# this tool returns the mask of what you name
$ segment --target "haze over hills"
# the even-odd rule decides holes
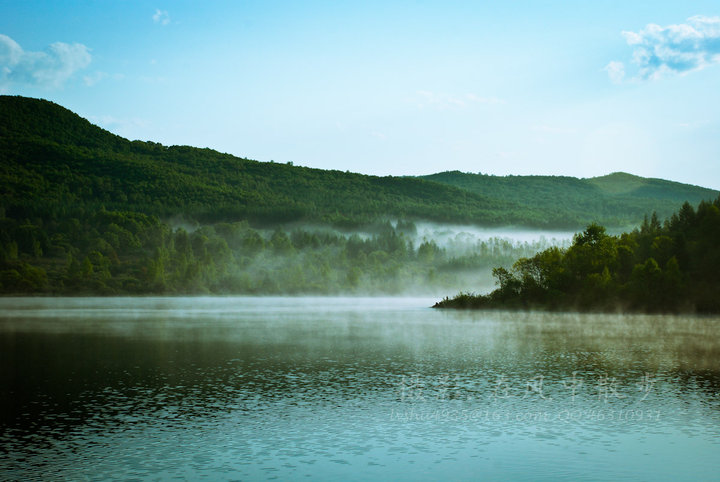
[[[360,226],[384,218],[405,218],[490,226],[509,225],[555,229],[580,229],[593,220],[613,228],[640,224],[644,216],[656,211],[661,218],[677,210],[685,200],[693,203],[717,197],[718,191],[678,183],[617,173],[595,179],[543,176],[492,176],[451,171],[420,177],[378,177],[338,171],[330,171],[240,158],[208,149],[179,146],[168,147],[152,142],[129,141],[102,129],[57,104],[42,100],[0,95],[0,178],[4,186],[2,204],[8,216],[62,216],[75,209],[95,210],[101,208],[135,211],[167,218],[178,214],[203,222],[247,220],[255,224],[270,225],[287,222],[319,222],[346,227]]]

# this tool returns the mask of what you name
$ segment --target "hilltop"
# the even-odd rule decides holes
[[[597,222],[613,228],[630,228],[638,225],[654,211],[661,220],[670,216],[686,201],[694,205],[704,200],[714,200],[720,193],[711,189],[658,179],[646,178],[620,172],[613,173],[605,176],[585,179],[561,176],[497,176],[449,171],[420,177],[423,179],[457,187],[498,200],[532,206],[540,210],[555,210],[562,213],[568,223],[577,226]]]

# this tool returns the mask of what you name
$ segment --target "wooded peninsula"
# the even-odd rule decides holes
[[[461,293],[452,299],[447,298],[436,304],[436,308],[458,308],[537,309],[573,311],[699,312],[703,313],[720,312],[720,197],[713,202],[702,202],[696,210],[688,203],[661,225],[655,214],[638,229],[618,236],[609,236],[603,226],[592,224],[575,236],[572,245],[566,249],[552,247],[533,256],[517,260],[509,270],[502,267],[493,268],[493,273],[499,287],[487,295]]]

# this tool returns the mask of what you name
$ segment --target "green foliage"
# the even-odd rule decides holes
[[[312,230],[295,228],[289,231],[278,227],[273,230],[251,228],[247,222],[223,223],[203,226],[190,232],[182,227],[172,228],[157,218],[129,212],[103,210],[85,217],[42,222],[27,220],[20,223],[5,219],[2,234],[6,240],[17,240],[30,233],[29,237],[20,243],[11,241],[4,244],[6,254],[0,262],[0,293],[91,294],[198,294],[202,293],[233,294],[384,294],[405,292],[436,292],[442,289],[455,289],[471,279],[477,279],[477,272],[496,264],[509,264],[515,258],[539,251],[548,245],[539,243],[529,245],[494,239],[478,242],[453,250],[441,247],[431,240],[423,240],[417,250],[413,248],[413,235],[406,234],[408,222],[382,223],[373,228],[374,233],[344,233],[326,228]],[[38,242],[44,255],[37,257]]]
[[[385,217],[485,225],[519,225],[548,228],[577,228],[594,219],[615,226],[639,223],[644,213],[656,209],[662,214],[686,200],[696,201],[717,196],[715,191],[663,181],[634,178],[639,187],[628,193],[605,187],[601,179],[583,180],[566,177],[524,176],[497,177],[449,172],[420,178],[372,176],[300,167],[287,164],[258,162],[205,149],[126,140],[94,126],[70,111],[48,101],[0,95],[0,179],[5,187],[0,209],[12,219],[41,219],[78,218],[100,210],[134,212],[166,218],[179,215],[203,223],[247,221],[257,226],[269,226],[296,221],[323,223],[346,229],[362,227]],[[409,221],[397,230],[412,235],[416,225]]]
[[[594,219],[616,225],[637,221],[652,200],[662,213],[666,206],[714,192],[662,181],[616,175],[592,180],[544,177],[499,177],[443,173],[425,178],[371,176],[249,160],[205,149],[126,140],[103,130],[58,105],[42,100],[0,95],[0,293],[84,294],[205,293],[395,293],[406,290],[456,287],[495,265],[501,282],[495,302],[523,306],[549,302],[558,307],[573,303],[593,307],[596,295],[642,308],[649,285],[660,303],[677,303],[679,293],[693,289],[697,309],[713,310],[717,305],[719,213],[717,203],[702,203],[696,212],[688,203],[662,227],[655,216],[634,233],[619,237],[610,236],[598,225],[592,225],[566,250],[552,249],[536,254],[541,245],[519,245],[500,240],[483,242],[461,251],[438,246],[434,240],[417,239],[417,220],[484,225],[518,225],[551,228],[574,228]],[[693,276],[709,282],[705,285],[689,283]],[[319,229],[297,229],[312,224]]]
[[[380,177],[253,161],[210,150],[181,146],[166,147],[152,142],[128,141],[96,127],[68,110],[47,101],[0,95],[0,177],[5,188],[1,206],[9,217],[16,219],[40,217],[44,219],[78,218],[105,208],[109,211],[131,211],[167,218],[182,214],[185,218],[204,223],[248,221],[258,226],[272,226],[293,221],[317,222],[345,228],[356,228],[383,218],[409,218],[494,225],[501,223],[535,224],[534,218],[517,205],[453,187],[410,177]],[[415,226],[409,222],[400,231],[410,233]]]
[[[697,203],[717,197],[719,193],[710,189],[657,179],[648,179],[624,173],[615,173],[601,177],[586,179],[558,176],[496,176],[449,171],[421,177],[425,179],[457,187],[495,199],[500,199],[520,205],[534,212],[539,224],[541,219],[547,227],[575,229],[592,221],[616,228],[626,228],[638,225],[646,213],[655,211],[662,216],[668,217],[685,202]]]
[[[687,203],[662,226],[655,214],[636,231],[618,236],[609,236],[601,225],[592,224],[574,238],[573,244],[567,249],[550,248],[529,258],[522,258],[515,262],[511,269],[498,268],[493,271],[499,287],[487,295],[480,295],[469,301],[466,293],[438,302],[437,307],[463,308],[467,307],[572,310],[670,312],[720,312],[720,245],[717,241],[720,234],[720,197],[712,203],[701,202],[696,211]]]

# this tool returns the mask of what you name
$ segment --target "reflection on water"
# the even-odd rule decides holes
[[[512,478],[517,479],[664,479],[717,477],[720,448],[720,318],[686,317],[450,312],[427,309],[432,300],[406,299],[280,298],[120,298],[112,299],[0,299],[0,473],[12,479],[50,475],[54,478],[193,478],[250,479],[312,477],[354,479]]]

